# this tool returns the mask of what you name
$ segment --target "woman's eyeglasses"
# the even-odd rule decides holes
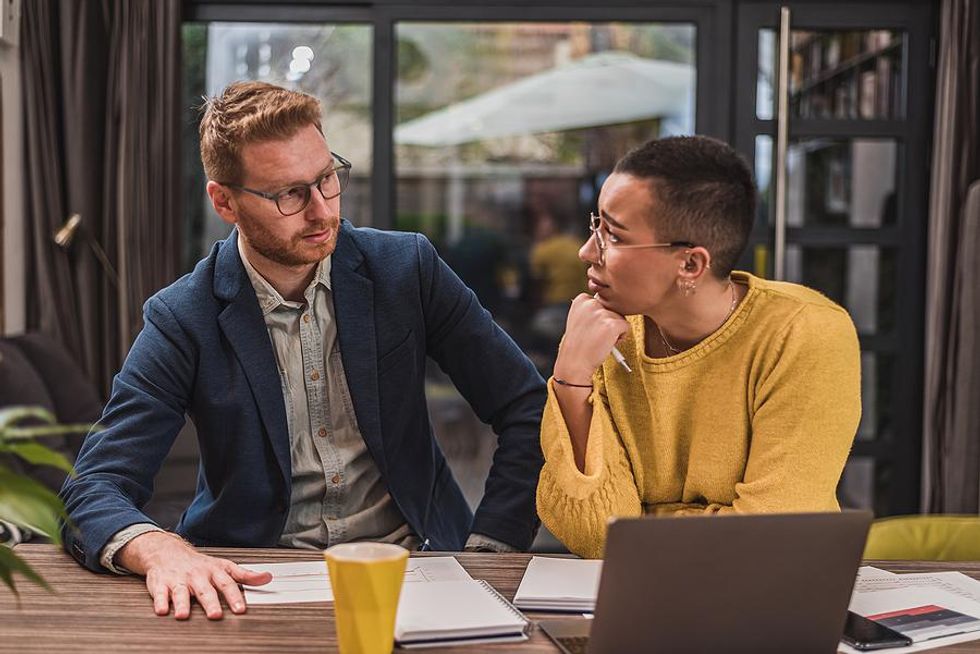
[[[608,248],[630,249],[653,248],[670,248],[677,247],[694,248],[695,244],[685,241],[677,241],[666,243],[640,244],[626,245],[607,241],[602,232],[600,215],[599,217],[594,213],[590,213],[589,226],[590,230],[596,241],[599,252],[599,265],[605,265],[605,253]]]

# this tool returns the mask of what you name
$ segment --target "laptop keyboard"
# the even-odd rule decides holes
[[[557,638],[556,641],[567,654],[586,654],[589,637],[582,636],[584,637],[565,637]]]

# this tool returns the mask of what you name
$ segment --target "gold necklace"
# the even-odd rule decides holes
[[[670,344],[660,326],[659,323],[655,323],[656,326],[661,339],[667,351],[669,356],[679,354],[682,350],[674,347]],[[722,323],[723,325],[733,313],[737,305],[737,296],[734,282],[730,282],[730,286],[732,293],[732,299],[728,313]]]

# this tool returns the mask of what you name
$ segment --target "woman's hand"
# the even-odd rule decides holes
[[[578,295],[573,301],[568,315],[564,337],[560,347],[554,370],[554,376],[574,384],[589,384],[593,374],[602,364],[617,342],[629,329],[629,325],[624,317],[603,307],[599,301],[584,293]]]

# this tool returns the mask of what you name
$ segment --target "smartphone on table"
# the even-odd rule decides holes
[[[909,646],[913,643],[910,638],[888,627],[848,610],[842,641],[855,649],[865,651]]]

